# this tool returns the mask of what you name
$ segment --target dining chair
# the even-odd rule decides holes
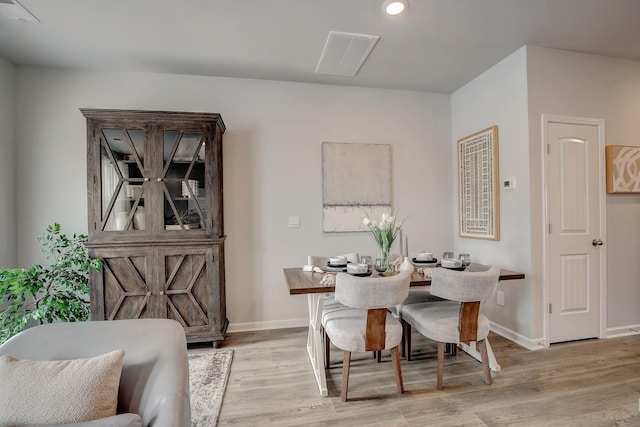
[[[487,385],[492,383],[487,350],[485,340],[489,333],[489,320],[479,312],[481,302],[486,300],[493,295],[496,289],[501,268],[492,267],[488,270],[483,272],[469,272],[449,270],[444,268],[435,268],[432,275],[431,294],[447,301],[441,301],[407,305],[403,308],[402,318],[406,325],[405,336],[410,337],[411,326],[422,335],[437,342],[437,380],[436,389],[443,389],[443,376],[445,343],[452,344],[476,342],[480,352]],[[410,343],[407,349],[410,353]]]
[[[320,329],[321,329],[322,339],[324,350],[324,361],[325,369],[329,369],[330,363],[330,344],[326,336],[326,333],[324,329],[324,318],[325,313],[338,309],[342,309],[346,307],[339,303],[338,303],[333,295],[329,295],[324,299],[323,312]],[[307,264],[309,265],[321,267],[327,266],[330,258],[329,256],[308,255]],[[359,262],[359,255],[356,251],[352,253],[343,254],[340,255],[346,257],[348,262]]]
[[[378,277],[359,277],[340,272],[336,276],[335,301],[345,307],[340,309],[333,308],[323,311],[323,321],[327,342],[331,342],[344,353],[341,397],[343,401],[347,400],[349,373],[352,352],[365,352],[391,349],[398,393],[403,393],[404,389],[403,385],[399,350],[402,334],[402,327],[399,320],[387,315],[387,307],[400,303],[407,297],[411,274],[407,272],[402,272],[392,276]]]
[[[406,306],[413,304],[418,304],[430,302],[443,301],[443,299],[431,294],[430,285],[423,288],[425,289],[410,290],[406,299],[399,304],[389,307],[388,310],[392,316],[398,319],[403,325],[403,311]],[[412,331],[409,328],[403,328],[403,332],[401,344],[401,353],[402,357],[406,357],[411,361],[410,348],[408,351],[406,347],[410,347],[411,337],[404,336]]]

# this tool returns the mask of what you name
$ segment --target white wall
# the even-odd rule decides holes
[[[601,119],[605,120],[605,139],[607,145],[640,145],[640,62],[534,47],[528,47],[529,105],[532,157],[537,167],[532,167],[532,197],[535,205],[542,203],[540,168],[541,114],[556,114]],[[606,195],[607,235],[603,237],[607,251],[607,324],[609,335],[628,332],[629,327],[640,327],[640,262],[640,195]],[[536,240],[533,253],[542,253],[541,242]],[[539,215],[533,223],[542,225],[540,208]],[[542,235],[539,228],[534,235]]]
[[[509,191],[500,190],[500,241],[460,238],[454,238],[454,252],[469,252],[473,261],[524,272],[527,277],[522,280],[502,282],[498,290],[505,292],[505,306],[500,306],[489,300],[482,308],[494,324],[500,327],[502,333],[521,342],[540,334],[532,320],[532,300],[531,293],[532,283],[529,277],[531,253],[530,249],[529,180],[527,95],[526,48],[523,47],[454,93],[451,98],[452,116],[452,164],[451,179],[456,183],[454,187],[457,191],[456,159],[455,148],[458,139],[494,125],[498,125],[499,165],[499,176],[501,180],[511,177],[516,179],[516,189]],[[452,201],[452,210],[457,221],[457,198]],[[458,236],[458,225],[456,221],[452,225],[452,234]]]
[[[216,112],[221,114],[227,127],[224,139],[224,188],[226,247],[227,308],[232,330],[303,325],[307,317],[305,296],[288,296],[281,268],[301,266],[309,254],[334,254],[354,251],[373,255],[376,251],[375,242],[365,233],[322,233],[321,146],[322,141],[393,144],[393,203],[401,217],[409,215],[405,229],[412,250],[430,250],[436,253],[453,247],[452,220],[453,187],[450,181],[452,163],[449,96],[415,92],[239,79],[156,74],[58,70],[26,67],[17,71],[17,179],[19,263],[25,265],[41,260],[36,237],[52,222],[59,221],[66,232],[87,232],[85,121],[78,109],[82,107]],[[301,229],[287,228],[288,215],[301,215]]]
[[[15,267],[17,263],[16,218],[16,209],[15,196],[16,192],[15,181],[15,134],[14,130],[15,114],[15,67],[0,56],[0,202],[0,267]]]
[[[499,289],[505,292],[505,307],[490,303],[484,307],[499,332],[531,348],[543,335],[542,255],[543,215],[541,144],[541,114],[552,114],[605,119],[606,144],[640,145],[640,119],[640,62],[527,46],[519,50],[456,92],[452,96],[452,136],[454,140],[494,124],[499,125],[500,175],[502,179],[513,176],[518,183],[514,192],[501,191],[501,240],[497,242],[455,238],[455,252],[471,252],[473,258],[487,264],[495,264],[525,272],[526,280],[503,283]],[[640,312],[637,308],[640,300],[640,262],[640,195],[607,195],[607,234],[604,239],[607,246],[607,321],[608,335],[624,334],[640,326]],[[457,207],[454,199],[452,208],[455,213]],[[452,227],[457,234],[457,223]]]

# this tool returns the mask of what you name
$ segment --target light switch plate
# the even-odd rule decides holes
[[[291,228],[299,228],[301,223],[301,219],[300,216],[289,216],[288,219],[288,227]]]

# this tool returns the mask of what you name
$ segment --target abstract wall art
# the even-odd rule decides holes
[[[626,194],[640,193],[640,147],[636,146],[629,146],[609,145],[605,147],[607,193],[628,193]]]
[[[499,198],[498,175],[498,126],[493,126],[458,140],[457,145],[458,175],[459,237],[495,240],[499,240]]]
[[[379,144],[345,143],[323,142],[322,146],[323,200],[323,232],[338,232],[367,231],[362,224],[363,217],[377,218],[381,217],[382,213],[391,213],[391,145]]]

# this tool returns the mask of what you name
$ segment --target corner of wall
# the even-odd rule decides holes
[[[473,261],[524,272],[528,278],[502,286],[508,303],[505,307],[489,304],[485,308],[490,319],[519,336],[532,338],[536,336],[534,321],[531,314],[538,302],[531,299],[532,283],[528,280],[531,263],[530,206],[532,202],[530,195],[529,144],[527,69],[527,47],[523,46],[479,76],[452,94],[451,111],[453,141],[493,125],[498,125],[499,167],[499,179],[514,178],[517,184],[515,189],[507,191],[500,189],[500,241],[454,238],[454,251],[471,253]],[[457,184],[457,172],[456,155],[452,161],[454,188]],[[456,220],[451,233],[457,236]],[[452,210],[457,213],[458,208],[454,200]]]
[[[0,207],[0,266],[15,267],[17,263],[16,210],[15,167],[15,111],[16,95],[15,91],[16,67],[0,56],[0,148],[3,154],[0,158],[0,198],[1,202]]]

